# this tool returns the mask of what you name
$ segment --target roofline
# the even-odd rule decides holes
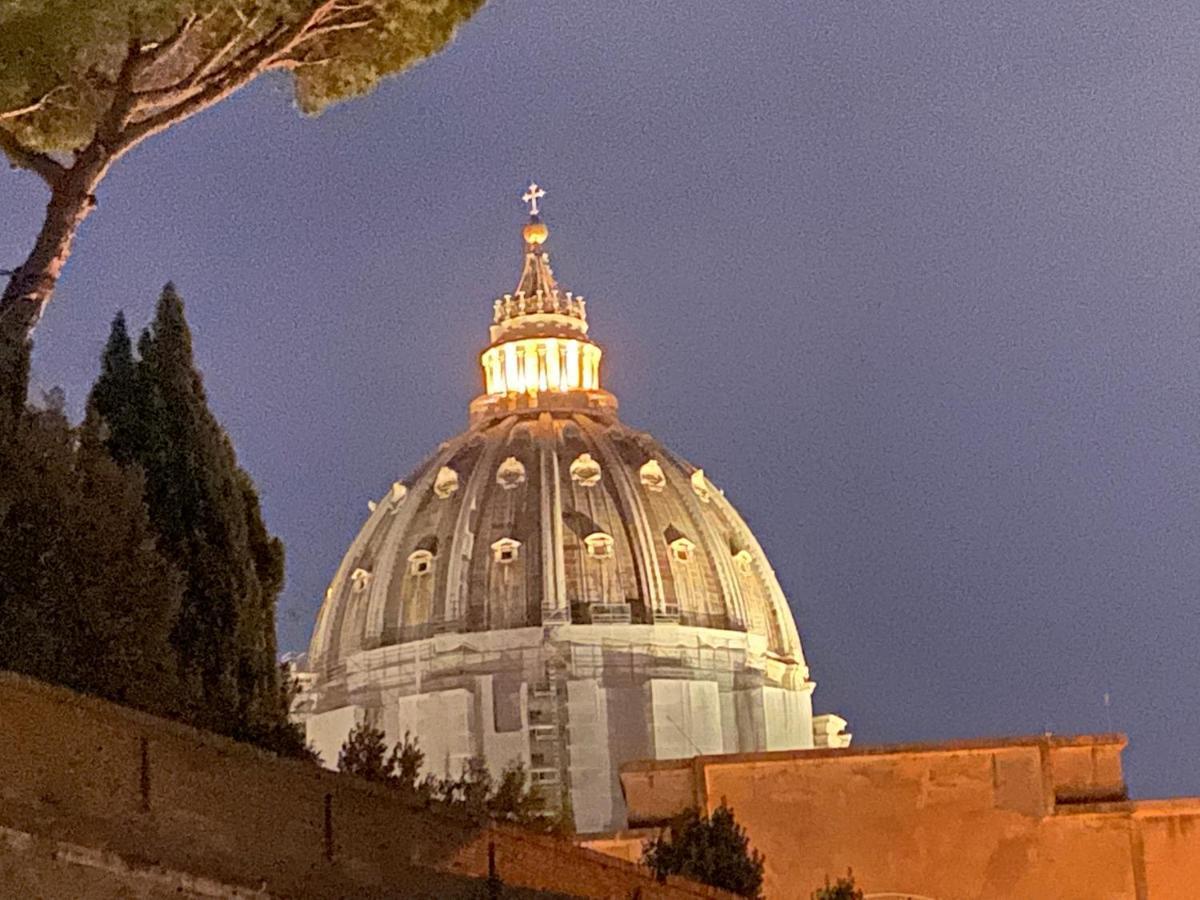
[[[973,738],[939,742],[906,743],[829,748],[748,752],[742,753],[703,755],[685,759],[632,761],[621,766],[620,772],[649,772],[712,766],[875,756],[950,753],[977,753],[1017,747],[1043,746],[1056,747],[1080,747],[1113,746],[1123,749],[1128,743],[1127,734],[1116,732],[1075,735],[1037,735]]]

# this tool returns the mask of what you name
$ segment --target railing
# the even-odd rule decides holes
[[[669,603],[671,604],[663,604],[660,609],[654,611],[654,618],[655,622],[661,621],[678,623],[680,619],[680,612],[678,604]]]
[[[569,607],[554,607],[542,606],[542,624],[570,624],[571,620]]]
[[[631,607],[626,601],[619,603],[590,603],[588,607],[590,623],[595,624],[631,624]]]

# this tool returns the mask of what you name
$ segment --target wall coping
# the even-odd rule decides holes
[[[1135,818],[1151,818],[1190,815],[1200,816],[1200,796],[1187,796],[1183,797],[1142,799],[1130,801],[1130,811]]]
[[[844,748],[823,748],[703,755],[685,759],[633,761],[620,766],[621,773],[635,773],[676,770],[732,765],[797,761],[811,761],[874,756],[951,754],[958,753],[985,753],[1021,747],[1082,748],[1103,746],[1124,749],[1128,742],[1126,734],[1114,732],[1078,735],[1037,735],[962,739],[947,741],[855,746]]]

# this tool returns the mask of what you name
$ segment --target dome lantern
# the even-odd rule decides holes
[[[578,407],[616,410],[616,399],[601,389],[600,372],[602,349],[589,339],[585,298],[561,290],[553,273],[546,244],[549,232],[541,217],[539,202],[547,192],[534,182],[521,197],[529,206],[529,222],[523,227],[524,263],[515,291],[494,301],[489,345],[480,356],[485,393],[471,404],[471,421],[507,414],[516,410]]]

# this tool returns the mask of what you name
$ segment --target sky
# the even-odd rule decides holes
[[[984,0],[752,4],[493,0],[437,59],[313,120],[295,112],[285,80],[266,80],[139,148],[110,174],[36,337],[35,381],[62,386],[78,414],[115,311],[144,326],[163,282],[174,280],[185,299],[210,400],[261,492],[268,523],[288,547],[287,582],[279,607],[281,648],[303,649],[326,584],[377,497],[465,424],[494,297],[515,287],[521,260],[522,189],[533,178],[543,185],[552,259],[562,286],[587,296],[593,337],[605,348],[604,382],[621,400],[622,416],[706,471],[755,529],[790,599],[817,685],[816,710],[840,712],[861,744],[1113,729],[1128,732],[1127,777],[1135,797],[1200,792],[1200,312],[1200,5]],[[0,268],[18,264],[31,243],[46,197],[33,175],[0,171]]]

